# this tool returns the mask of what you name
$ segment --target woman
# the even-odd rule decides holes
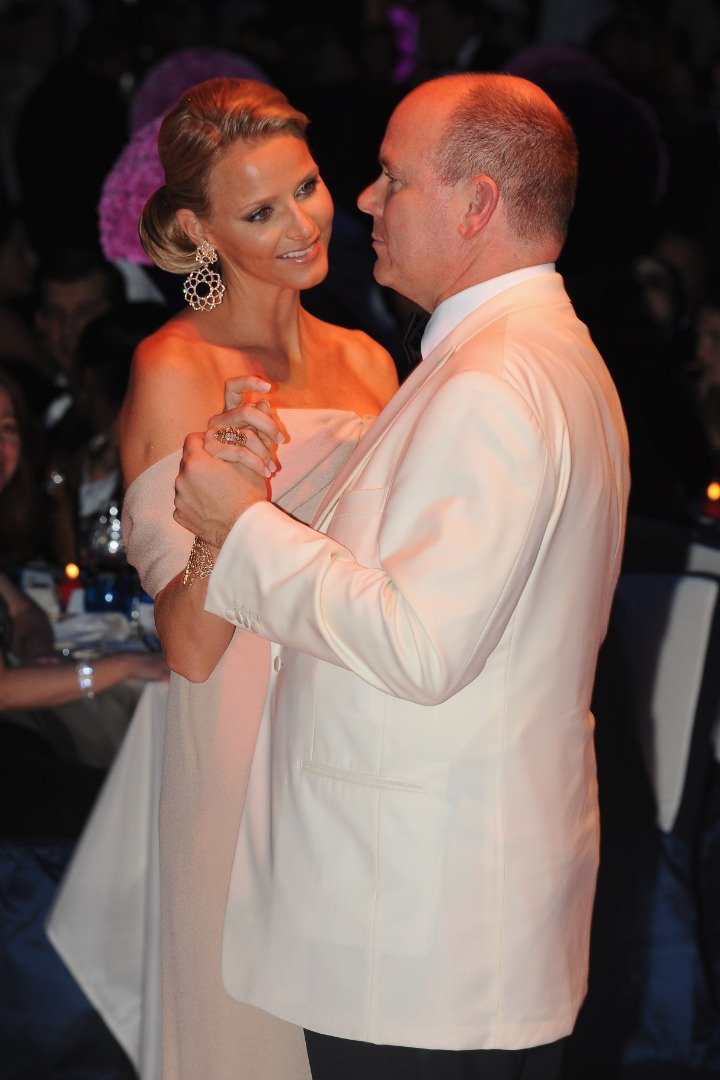
[[[81,762],[76,741],[66,723],[54,711],[57,707],[89,697],[131,678],[149,679],[166,678],[167,669],[161,657],[131,651],[77,664],[62,662],[53,651],[53,632],[45,613],[17,588],[8,574],[0,572],[0,830],[5,836],[78,835],[104,777],[104,771]],[[22,512],[34,503],[30,476],[23,451],[26,412],[18,389],[9,376],[0,370],[0,507],[14,523],[16,539],[22,549],[23,535],[31,532],[32,521]],[[0,566],[5,552],[0,547]]]
[[[156,623],[171,667],[186,677],[171,677],[160,806],[163,1021],[163,1078],[210,1075],[216,1080],[299,1080],[309,1074],[301,1031],[230,999],[221,984],[221,938],[230,872],[250,762],[270,672],[269,645],[203,611],[210,550],[200,550],[173,520],[174,482],[186,433],[203,428],[223,408],[226,383],[231,380],[230,404],[245,390],[261,391],[278,411],[286,434],[278,469],[268,464],[273,498],[295,515],[308,520],[339,467],[398,384],[390,356],[363,333],[325,324],[302,310],[298,294],[325,277],[333,206],[305,142],[306,119],[276,89],[247,80],[217,79],[188,90],[163,122],[158,141],[166,182],[146,205],[140,225],[144,247],[162,269],[190,273],[184,288],[192,309],[174,318],[139,346],[120,424],[121,459],[127,484],[123,523],[128,554],[156,601]],[[247,438],[269,463],[267,448],[251,433]],[[261,428],[264,405],[254,409]]]
[[[29,452],[37,445],[38,427],[32,423],[24,396],[17,381],[4,364],[0,364],[0,569],[6,569],[17,563],[26,562],[43,554],[43,534],[48,532],[45,510],[38,485],[35,481],[36,463],[31,460]]]

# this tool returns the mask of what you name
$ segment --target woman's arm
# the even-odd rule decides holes
[[[170,667],[190,681],[201,682],[209,677],[232,637],[232,629],[226,621],[205,611],[205,604],[209,572],[218,552],[207,545],[203,545],[189,566],[189,572],[178,575],[157,595],[155,603],[155,623]],[[282,438],[271,416],[267,402],[242,405],[244,391],[266,392],[270,385],[251,376],[232,379],[233,392],[225,391],[226,405],[235,404],[232,410],[210,419],[211,429],[206,436],[206,441],[215,455],[251,468],[263,478],[274,470],[269,449]],[[213,437],[213,431],[231,424],[241,426],[248,434],[247,447],[218,442]],[[208,560],[203,574],[202,567],[203,556]]]
[[[83,698],[85,691],[81,687],[76,664],[64,662],[54,665],[27,665],[16,668],[8,668],[0,654],[0,709],[48,708]],[[168,675],[167,665],[159,654],[128,652],[93,660],[92,692],[97,692],[107,689],[128,678],[137,678],[150,680],[167,679]]]
[[[203,356],[198,358],[186,341],[179,344],[173,335],[160,332],[139,347],[134,360],[129,389],[120,418],[119,431],[122,469],[127,486],[151,465],[181,447],[187,434],[194,430],[204,430],[212,413],[216,412],[223,402],[223,385]],[[174,577],[155,595],[155,622],[168,664],[174,671],[192,681],[204,681],[211,674],[232,638],[234,630],[226,621],[204,611],[207,580],[200,578],[184,586],[181,572]],[[263,391],[267,386],[263,381],[247,377],[247,389]],[[172,493],[168,493],[168,543],[172,526]],[[189,555],[192,536],[183,537]]]

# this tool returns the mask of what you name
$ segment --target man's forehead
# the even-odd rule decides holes
[[[413,91],[399,103],[391,115],[386,132],[385,141],[402,147],[411,146],[420,153],[426,154],[436,146],[446,126],[449,115],[455,102],[448,93],[436,91],[430,83]]]
[[[44,296],[46,302],[64,303],[73,302],[79,299],[93,298],[104,298],[107,292],[105,278],[100,271],[95,270],[82,277],[70,281],[46,280],[44,284]]]

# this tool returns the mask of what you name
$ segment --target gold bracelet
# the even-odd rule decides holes
[[[214,561],[211,551],[201,538],[196,536],[193,543],[181,583],[186,586],[196,581],[210,576],[214,566]]]

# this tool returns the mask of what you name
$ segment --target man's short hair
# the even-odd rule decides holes
[[[102,253],[91,248],[77,247],[62,247],[39,263],[36,273],[36,294],[41,300],[44,287],[50,282],[69,284],[86,278],[94,274],[99,274],[103,279],[108,301],[113,306],[123,303],[127,297],[124,277],[116,265],[104,258]]]
[[[552,237],[564,241],[576,194],[578,159],[576,140],[568,119],[539,88],[527,83],[531,93],[523,93],[523,80],[507,75],[469,73],[446,78],[466,80],[467,90],[451,113],[440,143],[435,152],[435,167],[443,183],[453,184],[478,174],[485,174],[496,181],[507,210],[509,223],[520,239],[532,241]]]
[[[77,360],[80,371],[93,370],[107,401],[119,409],[126,394],[133,355],[140,341],[154,333],[169,319],[168,309],[162,304],[151,301],[129,301],[113,307],[95,318],[86,326],[79,339]]]

